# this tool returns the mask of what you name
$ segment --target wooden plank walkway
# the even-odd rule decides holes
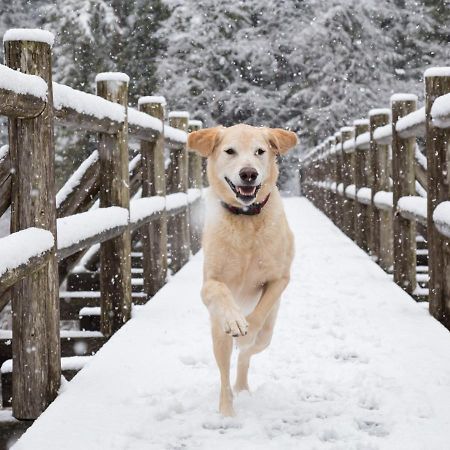
[[[441,450],[448,447],[450,416],[450,336],[447,330],[429,315],[425,307],[416,303],[404,292],[361,250],[305,199],[285,199],[290,224],[296,235],[296,254],[291,283],[284,296],[272,345],[263,353],[255,357],[250,374],[251,395],[240,395],[236,402],[237,417],[223,420],[217,413],[218,375],[212,353],[207,312],[199,299],[202,257],[199,253],[145,306],[139,309],[134,318],[115,334],[84,369],[67,385],[59,396],[17,443],[15,450],[98,449],[227,449],[231,447],[243,449],[376,449]]]

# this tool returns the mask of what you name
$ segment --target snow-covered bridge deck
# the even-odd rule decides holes
[[[276,449],[424,449],[441,450],[448,447],[450,416],[450,334],[427,311],[396,286],[386,274],[305,199],[292,198],[285,200],[291,226],[295,232],[297,252],[290,285],[284,297],[272,345],[263,353],[254,357],[250,375],[252,395],[240,395],[236,402],[237,418],[223,419],[217,414],[218,374],[212,353],[207,312],[199,299],[202,260],[199,254],[113,337],[42,415],[21,439],[15,449],[91,449]]]

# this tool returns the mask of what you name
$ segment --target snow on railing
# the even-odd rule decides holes
[[[164,211],[166,202],[164,197],[160,196],[155,196],[151,197],[146,197],[135,199],[130,202],[130,223],[135,224],[143,222],[144,220],[153,216],[160,212]]]
[[[0,279],[9,271],[14,270],[20,267],[29,264],[31,259],[37,257],[41,256],[52,249],[54,245],[54,241],[53,234],[49,231],[38,228],[32,227],[11,234],[5,237],[0,239],[0,245],[1,249],[0,256]]]
[[[450,93],[444,95],[437,98],[434,102],[431,109],[431,113],[433,125],[439,128],[450,128]]]
[[[379,209],[386,210],[392,210],[393,206],[393,194],[392,192],[384,191],[378,191],[374,196],[374,203]]]
[[[376,128],[373,135],[374,139],[380,144],[390,144],[392,139],[392,124],[389,123],[389,124]]]
[[[342,148],[344,152],[349,153],[351,153],[355,148],[355,139],[353,138],[346,140],[343,144]]]
[[[53,98],[54,108],[57,110],[61,110],[64,108],[69,108],[74,110],[80,114],[91,116],[101,120],[106,118],[119,123],[123,123],[125,119],[125,110],[121,105],[111,102],[96,95],[87,93],[71,88],[71,87],[53,82]]]
[[[416,220],[426,225],[427,221],[427,199],[419,196],[404,196],[399,199],[397,204],[397,208],[402,216],[410,220]]]
[[[355,143],[356,148],[364,149],[368,149],[369,148],[370,140],[370,132],[366,132],[357,136]]]
[[[445,201],[438,204],[433,213],[433,221],[436,227],[440,233],[449,238],[450,238],[450,201]]]
[[[348,197],[346,198],[356,199],[356,186],[353,184],[349,185],[345,188],[345,195]]]
[[[57,219],[57,238],[58,258],[63,259],[76,251],[93,244],[102,241],[101,234],[111,230],[117,229],[118,235],[128,224],[128,209],[113,206],[111,207],[94,209],[89,211]],[[104,237],[109,239],[112,237],[108,235]]]
[[[396,130],[402,138],[417,136],[422,136],[425,132],[425,107],[423,107],[399,119],[396,124]]]
[[[56,207],[59,208],[62,203],[67,199],[70,194],[80,186],[81,179],[88,169],[94,165],[98,160],[99,155],[96,149],[89,157],[82,162],[82,163],[69,178],[63,186],[58,192],[56,196]]]
[[[34,75],[30,75],[22,73],[21,72],[0,64],[0,89],[13,92],[22,95],[30,95],[38,98],[41,100],[46,101],[48,88],[46,82],[40,77]]]
[[[356,197],[360,202],[366,205],[372,204],[371,203],[371,198],[372,192],[370,188],[366,187],[361,187],[357,192]]]

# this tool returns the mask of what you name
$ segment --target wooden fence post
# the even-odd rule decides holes
[[[343,202],[343,230],[352,240],[354,237],[354,200],[347,197],[345,191],[348,186],[354,184],[354,158],[355,160],[354,152],[345,152],[343,149],[343,175],[342,173],[344,191]],[[352,139],[354,136],[354,131],[353,127],[341,127],[342,145],[348,140]]]
[[[168,225],[168,232],[170,240],[170,268],[174,274],[188,261],[190,253],[190,243],[188,217],[188,209],[183,212],[179,213],[175,216],[169,218]],[[188,189],[188,159],[186,145],[184,144],[179,147],[170,149],[170,163],[167,182],[168,186],[168,193],[173,193],[180,192],[187,193]],[[169,126],[188,132],[188,126],[189,114],[184,111],[173,111],[169,113]]]
[[[414,165],[416,138],[401,138],[396,129],[397,121],[402,117],[416,110],[417,102],[417,96],[410,94],[394,94],[391,98],[392,120],[392,167],[393,189],[393,202],[394,220],[393,224],[394,236],[394,281],[411,295],[416,287],[416,226],[415,221],[404,219],[397,210],[397,203],[402,196],[415,196],[415,170]]]
[[[117,73],[101,73],[96,76],[97,90],[97,95],[110,101],[121,104],[124,108],[125,116],[122,130],[115,135],[100,133],[98,137],[98,146],[100,166],[101,187],[100,194],[100,207],[118,206],[129,210],[128,131],[127,110],[129,77],[125,74]],[[101,315],[101,331],[106,336],[110,336],[122,326],[131,316],[131,242],[129,228],[121,235],[102,243],[100,249],[100,257]]]
[[[342,140],[341,131],[335,133],[335,148],[336,170],[336,224],[342,231],[343,227],[343,198],[339,192],[338,187],[343,181],[343,165],[342,144]]]
[[[389,180],[389,146],[386,144],[378,144],[373,137],[374,132],[377,128],[388,124],[390,120],[390,109],[374,109],[369,112],[370,132],[370,151],[372,182],[372,214],[371,218],[369,246],[372,254],[376,256],[378,262],[383,269],[387,271],[391,270],[393,263],[393,211],[379,210],[374,203],[374,197],[377,192],[382,191],[391,191]]]
[[[425,73],[425,102],[426,124],[426,144],[428,183],[427,225],[429,257],[429,306],[431,314],[448,328],[450,327],[450,309],[449,305],[450,295],[450,284],[449,280],[450,266],[450,241],[441,235],[434,226],[433,213],[437,205],[443,201],[448,201],[450,196],[448,181],[449,159],[448,154],[450,142],[450,128],[443,129],[433,126],[431,115],[431,108],[436,98],[450,92],[450,67],[428,69]]]
[[[336,184],[336,175],[337,171],[336,164],[337,156],[335,150],[335,142],[336,144],[335,136],[330,136],[327,141],[328,145],[329,159],[329,178],[330,184],[328,189],[329,201],[329,217],[336,225],[337,211],[336,207],[337,203],[336,191],[332,189]]]
[[[203,209],[201,201],[196,201],[195,203],[189,206],[189,215],[190,237],[191,252],[194,254],[200,250],[201,246],[201,241],[202,219]],[[203,183],[203,165],[202,158],[199,154],[192,152],[188,152],[188,185],[189,189],[196,189],[201,190]],[[198,120],[189,120],[188,125],[188,133],[202,129],[202,122]]]
[[[22,40],[18,30],[13,34],[5,33],[4,40],[6,65],[23,73],[41,76],[48,84],[47,102],[43,111],[33,119],[9,119],[9,145],[11,158],[12,178],[11,233],[31,227],[43,228],[52,232],[56,240],[56,216],[54,166],[53,107],[51,46],[53,41],[53,35],[48,32],[34,30],[32,42],[29,35],[24,34]],[[59,388],[61,375],[59,322],[58,267],[54,250],[46,265],[12,287],[13,335],[12,343],[13,365],[13,386],[12,405],[14,418],[22,419],[36,419],[56,396]]]
[[[354,210],[355,216],[355,241],[363,250],[368,251],[369,214],[368,206],[363,204],[356,197]],[[370,165],[366,162],[368,161],[367,149],[358,149],[355,141],[355,194],[357,194],[360,188],[368,187]],[[362,119],[354,121],[355,135],[355,139],[362,134],[367,132],[369,128],[369,121],[366,119]]]
[[[144,290],[148,296],[153,296],[166,283],[167,267],[167,213],[163,211],[160,218],[144,225],[141,229],[143,249],[143,268]],[[166,188],[164,154],[164,127],[157,140],[153,142],[141,140],[141,155],[142,161],[141,165],[142,179],[142,197],[165,196]],[[164,114],[165,101],[164,97],[154,96],[148,96],[139,98],[138,105],[140,110],[160,120],[164,126]]]

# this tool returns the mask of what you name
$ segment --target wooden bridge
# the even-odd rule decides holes
[[[51,82],[51,34],[43,31],[11,30],[5,34],[5,66],[0,65],[0,115],[9,117],[9,145],[0,149],[0,217],[11,207],[11,234],[0,240],[0,308],[12,307],[12,330],[0,330],[0,356],[3,411],[0,415],[0,445],[7,446],[39,417],[18,443],[18,449],[105,448],[209,448],[226,443],[248,443],[249,429],[256,434],[254,448],[298,448],[299,439],[311,447],[338,443],[351,448],[397,448],[406,429],[410,448],[441,449],[447,439],[436,431],[450,416],[450,407],[442,402],[450,393],[449,337],[447,331],[422,309],[428,299],[432,315],[448,327],[448,239],[450,235],[450,208],[446,164],[450,119],[450,69],[431,69],[425,74],[426,106],[416,111],[417,99],[412,93],[392,96],[390,108],[372,110],[368,117],[340,130],[300,160],[300,183],[303,194],[370,256],[364,254],[305,199],[286,199],[289,220],[297,238],[297,257],[275,341],[254,375],[261,386],[252,400],[242,399],[239,404],[250,412],[250,419],[221,419],[215,416],[215,374],[210,347],[207,314],[198,297],[201,280],[201,256],[200,247],[203,186],[207,186],[202,158],[186,152],[186,133],[202,126],[184,111],[171,111],[165,124],[165,99],[154,96],[140,97],[137,110],[128,106],[128,76],[118,73],[97,74],[97,96]],[[98,133],[98,146],[59,190],[55,192],[53,127],[57,126]],[[339,413],[348,397],[352,399],[348,413]],[[332,379],[332,374],[346,374],[343,380]],[[412,392],[423,407],[416,410]],[[383,394],[395,397],[383,403]],[[397,427],[387,423],[395,416]],[[426,142],[426,158],[420,147]]]
[[[389,108],[374,109],[368,112],[368,118],[355,120],[352,126],[345,126],[311,151],[304,157],[301,166],[302,191],[316,206],[327,214],[333,222],[367,252],[387,271],[392,273],[395,282],[418,300],[428,301],[430,313],[450,329],[450,261],[449,257],[450,219],[450,199],[448,166],[450,159],[450,67],[428,69],[424,74],[425,105],[419,109],[415,93],[392,94]]]
[[[0,149],[0,216],[11,206],[11,234],[0,241],[0,309],[12,302],[12,330],[0,332],[0,356],[3,408],[12,407],[14,417],[23,420],[35,420],[55,397],[60,386],[61,373],[69,380],[116,330],[131,317],[132,305],[144,303],[166,283],[168,266],[173,275],[199,250],[201,218],[201,188],[205,179],[201,158],[186,152],[186,133],[201,126],[198,121],[189,121],[189,113],[174,110],[168,114],[170,124],[165,124],[165,98],[152,96],[140,97],[137,110],[128,106],[128,76],[120,73],[101,73],[96,76],[97,95],[88,94],[52,82],[51,47],[53,36],[45,31],[11,30],[5,34],[5,66],[0,66],[0,114],[9,118],[9,144]],[[98,133],[98,148],[80,166],[59,191],[55,192],[54,166],[55,150],[53,135],[54,125]],[[78,321],[80,331],[60,330],[60,321]],[[165,148],[170,162],[165,161]]]

